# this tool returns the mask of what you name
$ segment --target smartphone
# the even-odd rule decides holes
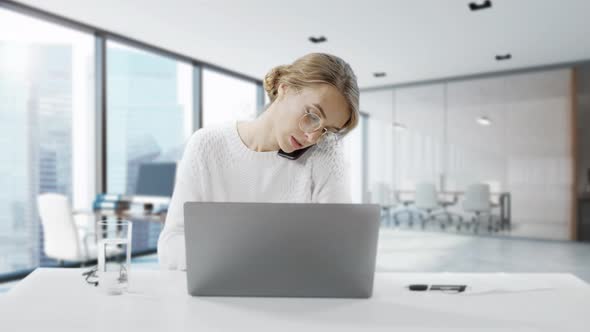
[[[307,147],[302,149],[296,150],[290,153],[284,152],[283,150],[279,150],[278,153],[279,156],[292,160],[296,160],[302,156],[307,150],[313,146],[313,145]]]

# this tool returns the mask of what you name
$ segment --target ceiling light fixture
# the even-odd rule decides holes
[[[476,11],[491,8],[492,6],[492,2],[489,0],[485,0],[487,1],[484,1],[480,4],[473,2],[469,3],[469,7],[471,11]]]
[[[478,118],[477,117],[476,121],[479,125],[484,126],[489,126],[493,123],[492,122],[489,118],[485,116],[482,116]]]
[[[399,131],[403,131],[407,130],[407,127],[404,125],[400,123],[394,122],[393,126],[395,127],[393,128]]]
[[[311,36],[310,38],[309,36],[309,41],[316,44],[318,43],[322,43],[327,41],[327,38],[324,36],[315,37]]]
[[[497,61],[502,61],[511,59],[512,57],[510,53],[506,53],[507,54],[500,55],[496,55],[495,58]]]
[[[384,72],[375,72],[374,71],[373,76],[377,78],[381,78],[386,76],[386,73]]]

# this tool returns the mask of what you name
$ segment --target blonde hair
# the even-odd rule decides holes
[[[345,134],[349,132],[357,126],[359,119],[359,89],[357,83],[357,78],[349,64],[337,56],[323,53],[310,53],[298,59],[291,64],[278,66],[270,70],[265,76],[263,84],[271,103],[275,101],[278,95],[278,88],[281,83],[297,90],[307,87],[322,83],[331,85],[337,89],[346,99],[349,107],[350,117],[344,126],[342,133]]]

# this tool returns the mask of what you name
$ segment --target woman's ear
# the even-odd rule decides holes
[[[284,83],[280,83],[278,87],[277,92],[278,93],[277,97],[280,98],[284,97],[287,92],[288,88],[288,86]]]

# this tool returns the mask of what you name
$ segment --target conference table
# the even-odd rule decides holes
[[[512,209],[512,200],[510,192],[491,192],[490,194],[494,201],[490,202],[492,207],[492,208],[499,207],[500,229],[511,229]],[[459,197],[465,196],[465,191],[449,190],[444,190],[437,192],[438,197],[449,206],[455,205],[459,201]],[[395,193],[396,201],[407,208],[413,204],[416,192],[413,190],[397,190],[393,192]],[[395,206],[389,206],[390,209],[397,207]],[[413,210],[405,210],[410,212]]]
[[[517,274],[495,273],[476,274],[460,273],[375,273],[374,295],[369,299],[281,298],[193,297],[186,294],[186,273],[179,271],[131,270],[129,292],[122,295],[108,295],[86,283],[82,276],[83,269],[39,268],[16,285],[7,293],[0,297],[0,326],[3,331],[262,331],[455,331],[461,329],[468,331],[589,331],[590,285],[570,274]],[[437,291],[410,291],[406,286],[417,283],[434,284],[467,284],[467,291],[460,293]]]

